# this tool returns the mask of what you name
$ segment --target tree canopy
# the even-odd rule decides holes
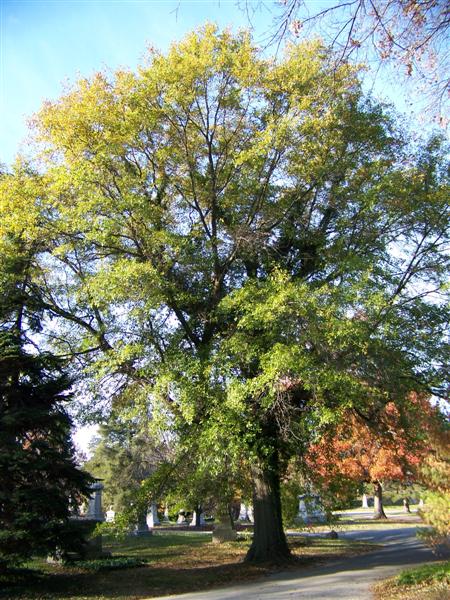
[[[107,411],[111,402],[132,417],[144,413],[156,429],[168,429],[185,449],[194,448],[200,465],[206,456],[212,478],[243,459],[253,479],[255,534],[249,560],[285,559],[289,554],[281,523],[279,479],[291,455],[304,452],[311,438],[351,408],[363,412],[368,405],[402,402],[413,389],[444,393],[445,344],[441,343],[449,318],[442,302],[448,257],[448,190],[442,143],[437,137],[419,147],[410,146],[386,110],[362,94],[357,71],[344,63],[337,68],[327,51],[317,42],[288,46],[282,60],[266,59],[245,33],[234,34],[208,25],[173,46],[166,55],[153,51],[137,73],[123,71],[82,80],[58,100],[46,104],[34,121],[39,150],[31,192],[16,173],[15,186],[9,193],[16,211],[29,204],[38,214],[38,229],[46,240],[40,252],[40,286],[44,308],[61,324],[48,330],[61,352],[72,355],[95,391],[90,410]]]
[[[375,518],[386,518],[382,502],[382,483],[390,481],[408,484],[421,479],[419,470],[431,448],[429,431],[439,429],[440,423],[437,410],[432,408],[429,399],[412,394],[409,399],[401,408],[402,412],[392,403],[388,403],[382,410],[377,411],[376,418],[364,420],[355,412],[350,412],[343,421],[335,429],[331,429],[320,439],[309,447],[306,457],[313,479],[321,488],[329,486],[334,480],[342,483],[346,480],[374,484],[375,508]]]

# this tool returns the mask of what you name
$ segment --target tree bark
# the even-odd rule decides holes
[[[373,519],[388,519],[384,511],[383,505],[382,490],[382,486],[380,482],[374,482],[374,512]]]
[[[279,475],[277,464],[268,465],[252,464],[253,492],[254,532],[253,542],[244,561],[248,562],[262,562],[285,563],[292,558],[283,528],[282,519]]]

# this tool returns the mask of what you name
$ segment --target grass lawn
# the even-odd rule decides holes
[[[420,508],[418,504],[410,504],[411,513],[405,513],[403,506],[398,504],[396,505],[383,504],[383,509],[384,507],[385,512],[396,513],[408,514],[415,513]],[[360,512],[365,512],[368,514],[374,513],[374,506],[368,508],[358,507],[340,510],[339,512],[345,514],[345,513]]]
[[[450,600],[450,561],[421,566],[404,571],[397,576],[378,584],[374,589],[377,600]]]
[[[332,524],[313,524],[300,527],[289,527],[288,532],[296,532],[307,531],[317,533],[330,531],[330,527],[338,532],[357,529],[359,530],[376,529],[386,529],[410,527],[424,527],[426,526],[415,512],[407,514],[400,511],[396,512],[390,512],[387,519],[376,520],[372,519],[373,509],[365,509],[360,511],[367,514],[355,514],[354,511],[340,511],[339,516]]]
[[[146,563],[142,566],[118,570],[95,570],[73,566],[50,565],[43,561],[34,561],[26,565],[29,570],[17,571],[14,575],[0,576],[0,598],[20,598],[28,600],[107,600],[132,600],[217,587],[256,579],[277,570],[271,565],[249,565],[241,563],[250,543],[246,540],[218,545],[211,543],[211,534],[181,533],[160,533],[152,536],[128,539],[124,541],[104,543],[104,549],[111,551],[112,555],[140,559]],[[324,562],[335,557],[352,556],[372,550],[377,546],[368,544],[320,538],[290,538],[289,543],[293,552],[299,558],[297,563],[283,568],[297,569]]]

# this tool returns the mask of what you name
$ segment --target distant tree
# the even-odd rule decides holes
[[[355,412],[350,411],[334,431],[330,431],[317,443],[311,446],[307,455],[312,477],[325,489],[340,483],[344,487],[348,481],[361,482],[372,484],[374,491],[374,519],[387,519],[383,506],[383,481],[392,481],[406,483],[419,480],[419,467],[431,450],[426,434],[428,425],[436,418],[427,399],[412,396],[408,414],[401,414],[394,404],[389,403],[382,410],[372,413],[369,419],[364,419]]]
[[[229,455],[225,441],[227,434],[226,430],[221,432],[217,430],[215,440],[215,451],[211,451],[211,441],[199,431],[197,435],[184,437],[182,443],[172,445],[172,456],[144,482],[143,491],[143,497],[159,498],[163,497],[172,504],[177,504],[190,511],[195,511],[197,520],[202,512],[213,512],[216,516],[225,515],[230,512],[230,507],[234,499],[240,497],[243,493],[251,497],[251,484],[248,464],[240,457]]]
[[[156,471],[159,465],[166,462],[170,456],[170,449],[164,441],[156,438],[150,432],[145,430],[145,426],[143,422],[138,423],[111,417],[108,422],[100,426],[99,433],[92,457],[85,463],[84,468],[95,477],[102,479],[104,486],[104,505],[112,505],[116,511],[124,512],[137,503],[137,497],[143,481]]]
[[[82,498],[88,496],[91,478],[78,468],[74,458],[74,449],[71,442],[71,421],[64,407],[71,397],[70,392],[71,382],[64,370],[63,363],[53,355],[33,348],[33,335],[38,335],[41,315],[39,293],[33,286],[33,248],[22,238],[0,234],[0,501],[0,566],[16,564],[36,553],[49,553],[62,552],[76,543],[77,534],[69,526],[68,517]]]

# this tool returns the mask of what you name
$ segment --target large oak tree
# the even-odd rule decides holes
[[[442,153],[438,139],[412,152],[381,108],[362,95],[356,72],[346,65],[336,68],[325,49],[316,43],[288,47],[282,60],[265,59],[244,32],[237,35],[208,26],[172,46],[166,56],[152,51],[147,64],[136,73],[121,71],[111,77],[101,74],[81,81],[56,102],[46,104],[35,120],[42,151],[38,167],[41,192],[28,200],[40,209],[42,230],[49,232],[46,252],[42,252],[41,283],[48,312],[66,322],[65,331],[52,327],[51,336],[80,362],[97,385],[91,408],[95,412],[106,397],[134,415],[144,409],[160,428],[168,428],[187,451],[194,447],[199,464],[207,455],[212,478],[231,465],[246,464],[253,481],[255,533],[248,560],[285,560],[289,553],[282,527],[279,488],[280,476],[292,454],[302,452],[312,436],[349,408],[402,401],[413,388],[441,391],[443,350],[440,338],[448,319],[440,298],[445,269],[448,220]]]

